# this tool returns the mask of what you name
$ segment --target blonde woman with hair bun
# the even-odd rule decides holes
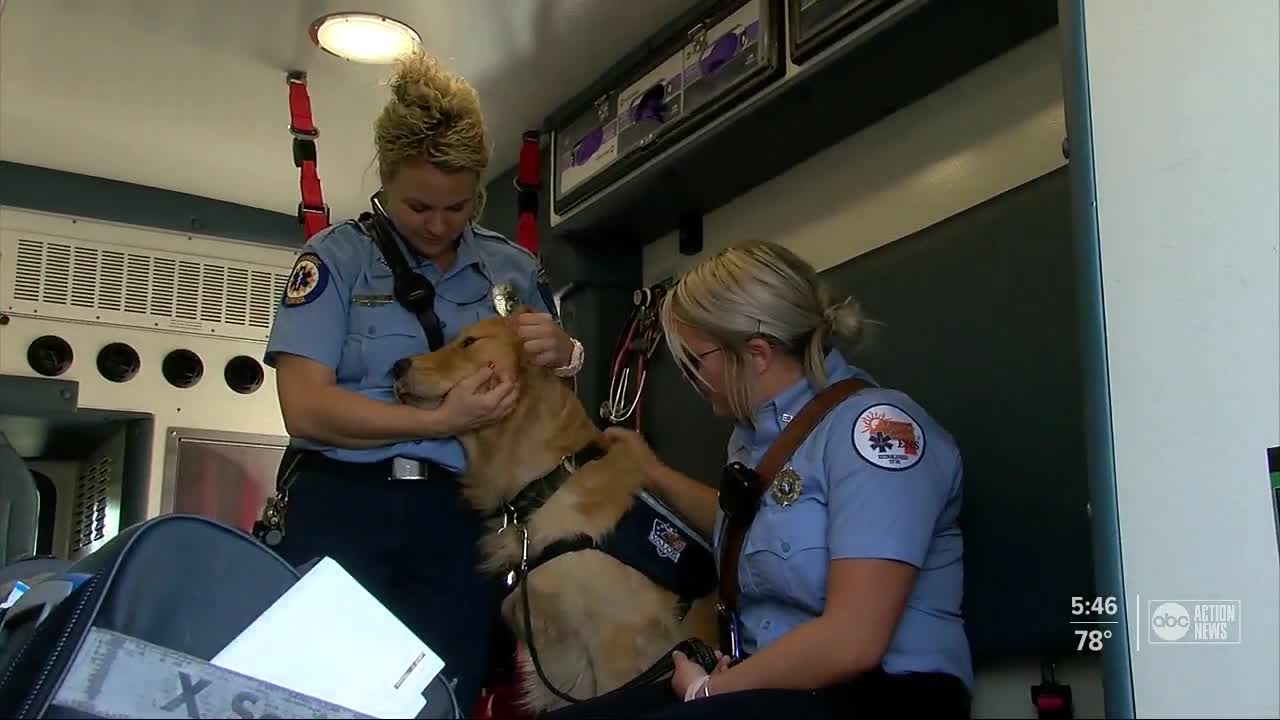
[[[430,351],[436,339],[447,344],[462,328],[497,313],[495,292],[535,310],[517,318],[525,347],[534,361],[567,377],[579,372],[583,348],[561,328],[535,256],[477,222],[485,201],[481,181],[490,163],[490,142],[475,89],[427,54],[404,57],[389,82],[389,96],[372,129],[380,188],[371,200],[371,212],[316,233],[299,253],[274,321],[264,359],[275,369],[280,406],[292,442],[281,463],[282,508],[267,507],[258,534],[295,566],[321,556],[332,556],[445,661],[444,675],[453,681],[464,714],[477,699],[488,662],[491,629],[497,626],[497,587],[477,573],[481,520],[462,502],[456,478],[468,463],[455,434],[497,420],[511,411],[518,391],[509,379],[485,370],[459,383],[433,411],[397,403],[393,388],[405,358]],[[423,307],[399,302],[392,270],[398,258],[408,280],[428,283],[435,292]],[[389,258],[380,250],[374,234],[386,238]]]
[[[865,322],[855,302],[831,297],[813,267],[782,245],[754,241],[721,251],[686,272],[669,294],[659,314],[673,358],[716,414],[735,420],[726,460],[752,469],[812,398],[836,384],[855,388],[808,433],[750,511],[744,512],[746,532],[737,563],[737,612],[733,615],[741,652],[708,675],[698,665],[677,654],[670,685],[628,691],[554,713],[556,720],[580,717],[745,718],[947,717],[968,717],[973,673],[962,613],[963,545],[958,521],[962,492],[962,462],[954,440],[927,411],[903,392],[879,386],[869,374],[849,363],[835,342],[857,343]],[[635,451],[650,488],[714,544],[718,559],[725,543],[726,517],[718,491],[665,465],[635,432],[612,427],[605,434]]]

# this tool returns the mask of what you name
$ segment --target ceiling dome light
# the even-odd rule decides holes
[[[310,37],[318,47],[338,57],[355,62],[374,64],[388,64],[421,48],[421,37],[414,29],[395,19],[373,13],[351,12],[341,12],[320,17],[310,26]]]

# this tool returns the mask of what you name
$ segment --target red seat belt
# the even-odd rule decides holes
[[[1042,664],[1042,683],[1031,687],[1031,700],[1039,720],[1069,720],[1074,717],[1074,711],[1072,693],[1070,685],[1056,683],[1054,664],[1045,660]]]
[[[539,133],[535,129],[523,133],[516,178],[514,182],[517,190],[517,202],[518,214],[515,242],[537,256],[539,243],[537,219],[538,205],[538,193],[540,189],[539,146]]]
[[[323,199],[323,194],[317,167],[317,154],[315,142],[318,132],[313,121],[311,104],[306,83],[306,74],[302,72],[290,72],[287,76],[289,90],[290,132],[293,137],[292,147],[294,164],[300,171],[300,185],[301,199],[297,211],[297,216],[304,229],[304,242],[330,225],[330,211]]]

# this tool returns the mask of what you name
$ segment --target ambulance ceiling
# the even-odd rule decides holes
[[[546,114],[585,87],[610,65],[693,4],[691,0],[267,0],[0,0],[0,159],[149,185],[292,214],[298,201],[298,174],[291,161],[285,70],[306,70],[319,136],[320,173],[327,200],[338,217],[360,211],[377,183],[373,165],[372,124],[386,98],[387,66],[348,63],[314,48],[306,34],[310,22],[324,13],[352,10],[381,12],[410,24],[421,34],[424,46],[477,86],[496,148],[491,175],[515,165],[522,130],[539,125]]]

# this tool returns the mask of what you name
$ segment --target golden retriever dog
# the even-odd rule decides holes
[[[612,444],[594,425],[568,382],[527,361],[514,324],[519,309],[510,316],[477,321],[440,350],[411,358],[395,383],[400,402],[426,408],[437,407],[459,380],[491,363],[497,374],[516,380],[519,394],[513,410],[500,422],[459,436],[470,465],[461,480],[464,497],[476,510],[493,518],[481,542],[482,571],[501,577],[520,565],[522,553],[521,529],[503,526],[502,511],[516,495],[593,441],[603,448],[604,456],[575,468],[561,487],[527,518],[528,556],[535,559],[552,542],[586,533],[600,543],[635,501],[644,483],[636,461],[621,444]],[[519,665],[523,681],[521,702],[528,711],[541,712],[568,704],[545,686],[532,665],[528,645],[532,642],[544,675],[560,691],[580,700],[604,694],[643,673],[684,639],[697,638],[713,648],[719,647],[714,591],[697,599],[681,619],[676,595],[603,551],[584,550],[560,555],[535,569],[503,602],[502,615],[520,641]],[[532,628],[525,627],[522,592],[527,590]]]

